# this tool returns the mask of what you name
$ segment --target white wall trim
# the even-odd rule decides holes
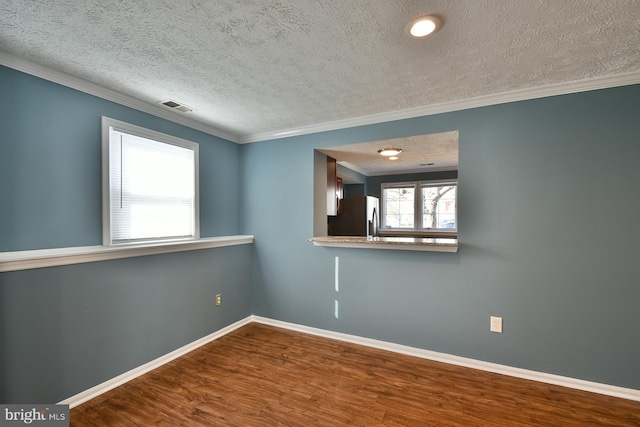
[[[102,383],[57,403],[63,405],[67,405],[71,408],[75,407],[83,403],[117,387],[146,373],[182,356],[229,333],[247,324],[252,322],[252,315],[213,333],[177,349],[169,353]]]
[[[503,365],[442,353],[361,337],[306,326],[253,315],[251,319],[255,322],[296,331],[323,337],[407,355],[421,358],[515,377],[530,380],[611,396],[640,402],[640,390],[631,389],[556,375]]]
[[[213,248],[253,243],[254,235],[238,235],[236,236],[210,237],[196,240],[133,245],[109,246],[95,246],[60,248],[7,252],[0,253],[0,272],[5,272],[92,262],[143,256]]]
[[[450,364],[556,385],[640,402],[640,390],[631,389],[528,370],[446,354],[337,332],[251,315],[209,335],[192,342],[169,353],[68,398],[58,403],[75,407],[132,380],[250,323],[254,322],[336,340]]]
[[[239,135],[226,131],[164,108],[106,88],[70,75],[0,51],[0,64],[16,70],[108,100],[233,142],[242,144],[336,130],[456,111],[519,101],[636,84],[640,84],[640,72],[634,72],[523,89],[455,101],[423,106],[396,111],[376,114],[287,129],[254,134]]]
[[[355,127],[432,115],[494,105],[554,96],[636,84],[640,84],[640,72],[634,72],[609,76],[523,89],[455,101],[429,105],[396,111],[376,114],[288,129],[277,131],[254,134],[240,137],[238,142],[242,144],[309,134]]]
[[[138,99],[70,75],[0,51],[0,64],[19,71],[104,99],[128,107],[177,123],[232,142],[239,142],[239,136],[206,124],[177,112]]]

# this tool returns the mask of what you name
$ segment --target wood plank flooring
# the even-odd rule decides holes
[[[263,325],[252,323],[163,366],[71,410],[71,426],[305,426],[542,426],[640,426],[640,403],[416,358]]]

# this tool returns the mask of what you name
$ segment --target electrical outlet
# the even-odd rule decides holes
[[[221,294],[217,294],[215,297],[215,303],[216,307],[221,306],[222,302],[222,296]]]
[[[502,333],[503,331],[503,324],[502,326],[503,321],[502,317],[498,317],[492,316],[490,318],[490,331],[493,332],[498,333]]]

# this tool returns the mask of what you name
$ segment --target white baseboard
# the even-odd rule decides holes
[[[503,365],[462,357],[402,345],[346,334],[275,320],[258,316],[251,316],[251,320],[255,322],[346,342],[431,360],[490,372],[571,388],[640,402],[640,390],[620,387],[567,377]]]
[[[75,407],[167,363],[252,322],[264,324],[309,334],[379,349],[426,359],[505,375],[616,397],[640,402],[640,390],[626,388],[518,368],[416,348],[347,334],[346,334],[252,315],[147,363],[66,399],[58,403],[67,405],[71,408]]]
[[[213,333],[188,344],[169,353],[124,373],[64,400],[57,404],[69,405],[70,408],[77,406],[123,384],[192,351],[229,333],[247,324],[252,322],[252,315],[246,318],[232,324]]]

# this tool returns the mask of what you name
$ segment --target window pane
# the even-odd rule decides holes
[[[413,187],[401,187],[397,188],[387,188],[383,189],[384,216],[383,221],[384,226],[388,228],[414,228],[415,191]]]
[[[196,154],[194,149],[153,140],[110,129],[109,138],[110,162],[110,185],[111,241],[151,240],[196,237],[195,211],[196,207],[196,184],[195,170]]]
[[[457,230],[456,211],[457,213],[456,197],[457,187],[454,185],[446,185],[442,186],[422,186],[422,193],[423,215],[423,228],[442,229],[448,229]]]
[[[128,239],[139,239],[162,236],[188,236],[192,234],[191,221],[191,211],[190,206],[183,206],[171,204],[165,204],[155,203],[151,204],[137,203],[132,203],[129,214],[130,226]]]

